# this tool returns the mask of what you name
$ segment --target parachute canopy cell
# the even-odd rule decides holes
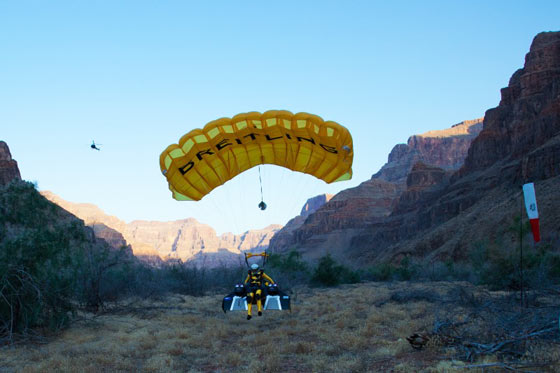
[[[288,111],[273,110],[262,113],[254,112],[239,114],[231,118],[221,118],[208,123],[201,129],[194,129],[181,137],[178,143],[169,145],[160,156],[160,168],[168,183],[173,196],[177,200],[200,200],[214,189],[243,172],[257,165],[270,164],[281,166],[292,170],[312,175],[328,183],[352,179],[353,145],[351,135],[346,128],[333,121],[325,121],[318,116],[303,112],[294,114]]]

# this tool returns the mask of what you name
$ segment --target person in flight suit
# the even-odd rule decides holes
[[[247,320],[250,320],[252,317],[252,309],[253,299],[257,300],[256,301],[258,312],[258,316],[262,316],[262,301],[263,279],[267,282],[263,285],[275,284],[274,280],[267,275],[262,269],[260,269],[258,264],[252,264],[247,277],[244,282],[246,284],[247,294],[247,305],[248,311]]]

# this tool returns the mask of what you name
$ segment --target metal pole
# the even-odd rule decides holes
[[[521,194],[520,215],[520,281],[521,301],[521,305],[524,306],[525,305],[524,298],[524,289],[523,268],[523,247],[522,243],[523,237],[523,199],[524,197],[522,192]]]

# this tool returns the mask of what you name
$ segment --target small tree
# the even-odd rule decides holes
[[[358,273],[336,263],[336,261],[328,254],[321,258],[313,274],[311,281],[316,285],[329,286],[335,286],[344,283],[355,283],[360,281],[360,277]]]
[[[67,324],[75,310],[76,300],[80,292],[79,284],[83,278],[84,273],[82,264],[88,260],[84,257],[87,248],[92,249],[91,237],[83,223],[40,195],[30,182],[13,182],[0,189],[0,336],[12,342],[14,334],[25,335],[35,328],[45,328],[58,329]]]

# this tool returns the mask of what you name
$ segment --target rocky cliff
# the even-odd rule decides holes
[[[540,33],[536,36],[526,57],[525,66],[513,74],[508,86],[501,91],[502,97],[499,106],[486,112],[482,130],[469,149],[464,166],[450,177],[442,174],[441,181],[422,187],[409,198],[401,198],[390,217],[376,225],[372,225],[355,237],[352,243],[356,255],[366,255],[372,260],[393,260],[404,255],[413,255],[426,257],[441,257],[464,258],[474,243],[482,241],[490,241],[511,235],[508,230],[515,216],[519,216],[522,204],[521,187],[524,182],[534,182],[538,200],[543,240],[554,244],[560,227],[560,203],[558,197],[560,186],[560,32]],[[408,191],[412,192],[419,180],[415,181],[409,177]]]
[[[478,170],[485,169],[498,162],[506,160],[516,160],[526,157],[539,147],[549,141],[559,133],[560,91],[559,83],[560,71],[560,32],[555,32],[542,33],[535,37],[529,52],[526,56],[524,67],[513,74],[507,87],[501,90],[501,101],[498,107],[487,111],[483,130],[473,143],[466,160],[464,169],[461,175]],[[542,167],[530,167],[528,173]]]
[[[270,239],[281,226],[272,225],[260,230],[251,230],[239,235],[228,233],[218,236],[214,229],[191,218],[182,220],[168,222],[150,221],[135,221],[126,223],[115,217],[107,215],[95,205],[83,203],[72,203],[64,200],[51,192],[42,192],[44,196],[83,220],[88,225],[94,228],[96,235],[115,245],[121,245],[123,241],[130,244],[135,255],[154,263],[159,262],[157,258],[164,260],[181,260],[193,264],[211,267],[238,263],[243,252],[263,250],[267,249]]]
[[[399,144],[391,152],[388,162],[371,180],[382,180],[398,185],[401,190],[393,194],[391,203],[380,204],[388,210],[366,211],[374,193],[378,193],[382,186],[378,184],[369,191],[361,191],[365,185],[341,193],[307,219],[303,225],[292,233],[291,247],[300,250],[304,256],[316,257],[327,252],[363,265],[378,261],[397,260],[404,255],[440,258],[465,258],[473,244],[482,240],[492,241],[508,235],[508,228],[522,206],[521,185],[529,181],[535,182],[540,214],[547,217],[541,220],[543,240],[553,242],[560,229],[560,201],[557,197],[560,184],[560,32],[537,34],[526,57],[525,66],[513,74],[508,86],[501,91],[502,97],[499,106],[486,112],[482,125],[480,120],[469,121],[450,128],[444,137],[433,131],[410,138],[407,144]],[[359,191],[367,198],[354,209],[345,206],[341,201],[349,198]],[[285,240],[277,245],[273,238],[270,246],[278,251],[286,250]],[[455,171],[464,162],[464,166]]]
[[[479,119],[464,121],[444,130],[438,130],[430,131],[420,135],[414,135],[409,138],[407,144],[399,144],[394,147],[388,157],[388,161],[377,173],[372,176],[372,179],[378,179],[405,184],[408,175],[416,163],[420,162],[439,167],[446,170],[458,170],[463,164],[471,143],[475,137],[479,134],[482,129],[483,117]]]
[[[333,195],[329,194],[322,194],[311,198],[305,203],[299,215],[290,220],[287,224],[275,233],[270,242],[274,242],[276,247],[290,248],[290,247],[295,241],[292,233],[303,225],[306,219],[306,218],[314,213],[326,203],[332,199]]]
[[[307,200],[302,209],[299,216],[304,219],[315,212],[326,203],[332,199],[333,195],[331,194],[322,194],[311,198]]]
[[[5,185],[14,180],[21,180],[20,172],[16,161],[12,159],[12,157],[8,145],[4,141],[0,141],[0,185]]]
[[[397,144],[388,156],[388,162],[369,180],[356,187],[342,191],[305,219],[297,218],[290,222],[272,238],[270,247],[272,251],[281,252],[297,247],[312,247],[307,252],[307,256],[316,257],[323,254],[324,247],[327,242],[329,247],[337,247],[330,250],[333,256],[343,258],[355,235],[360,235],[361,230],[388,217],[398,203],[402,193],[406,191],[402,198],[402,207],[405,201],[411,202],[419,198],[420,189],[426,189],[426,182],[415,184],[407,191],[407,178],[415,166],[418,165],[414,174],[416,178],[426,177],[441,180],[450,176],[450,171],[458,169],[464,162],[470,144],[482,128],[482,119],[460,122],[447,129],[431,131],[420,135],[411,136],[406,144]],[[425,176],[420,176],[423,171]]]

